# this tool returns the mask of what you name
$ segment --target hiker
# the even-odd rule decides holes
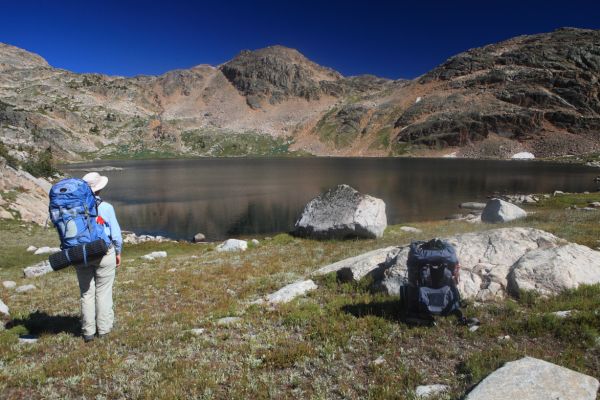
[[[110,333],[113,327],[114,317],[112,292],[116,269],[121,263],[122,238],[119,224],[112,205],[101,200],[99,194],[108,182],[108,178],[96,172],[92,172],[87,174],[82,178],[90,187],[96,198],[98,212],[97,223],[102,226],[111,243],[107,252],[101,259],[86,265],[82,264],[75,265],[81,294],[82,326],[84,341],[88,342],[94,339],[96,333],[100,338]]]

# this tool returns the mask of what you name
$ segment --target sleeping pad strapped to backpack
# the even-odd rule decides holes
[[[52,186],[49,195],[50,199],[49,208],[50,218],[57,230],[60,238],[62,251],[51,255],[49,259],[52,269],[58,270],[73,264],[87,264],[104,256],[107,252],[110,242],[102,226],[97,223],[98,212],[96,199],[90,187],[85,181],[75,178],[64,179]]]
[[[460,316],[460,296],[453,277],[458,261],[454,247],[448,243],[439,239],[433,239],[427,242],[420,241],[411,243],[407,262],[408,272],[408,285],[403,294],[406,310],[409,314],[442,315],[456,314]]]

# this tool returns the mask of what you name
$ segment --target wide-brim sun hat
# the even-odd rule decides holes
[[[90,172],[81,178],[89,185],[93,192],[97,192],[101,190],[106,186],[108,182],[108,178],[99,174],[98,172]]]

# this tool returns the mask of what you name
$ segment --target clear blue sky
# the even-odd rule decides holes
[[[172,0],[120,1],[2,0],[0,7],[0,42],[8,43],[40,54],[53,66],[77,72],[97,72],[114,75],[160,74],[172,69],[189,67],[203,63],[216,65],[231,59],[242,49],[254,49],[276,44],[295,48],[317,63],[334,68],[346,76],[368,73],[391,78],[412,78],[424,73],[458,52],[518,35],[551,31],[562,26],[600,29],[600,1],[544,1],[514,0],[496,1],[466,1],[458,0],[401,2],[370,0],[361,2],[300,0],[260,1],[213,0],[209,2]]]

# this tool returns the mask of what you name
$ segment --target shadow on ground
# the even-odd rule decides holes
[[[79,315],[49,315],[44,312],[37,312],[37,311],[24,318],[18,319],[14,319],[8,323],[6,327],[10,329],[10,328],[18,326],[24,326],[31,335],[67,333],[76,336],[80,336],[81,332],[81,324]]]
[[[408,315],[402,311],[401,305],[398,300],[388,300],[388,301],[365,303],[352,304],[343,306],[341,310],[358,318],[369,316],[374,316],[386,319],[390,321],[404,324],[408,327],[429,326],[429,327],[435,325],[435,319],[430,316],[420,315]]]
[[[387,319],[388,320],[398,322],[403,322],[399,301],[388,300],[388,301],[366,303],[362,303],[346,305],[341,308],[344,312],[348,313],[358,318],[368,316],[375,316]]]

